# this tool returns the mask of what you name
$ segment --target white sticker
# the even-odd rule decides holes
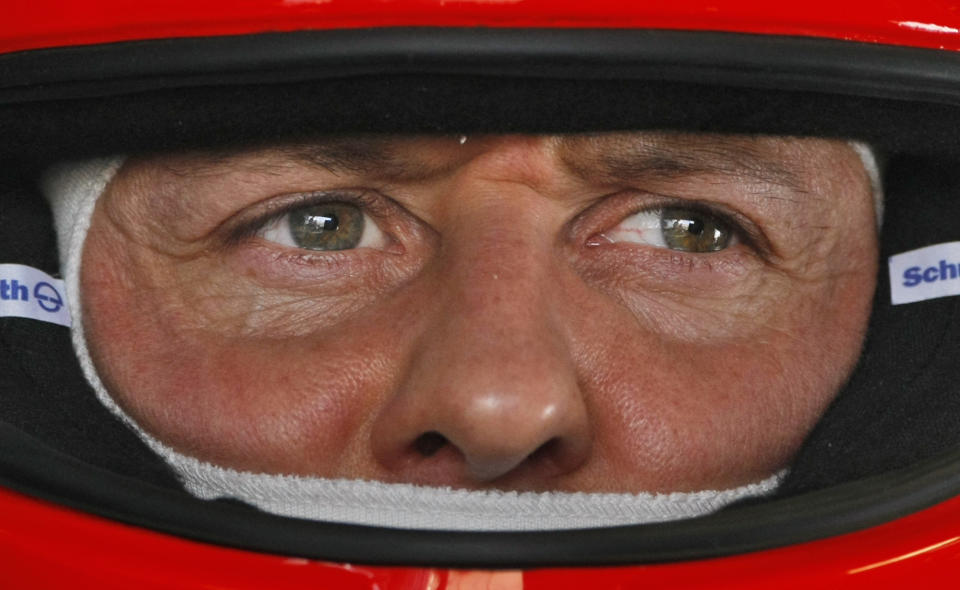
[[[891,301],[894,305],[914,302],[960,294],[960,242],[951,242],[925,247],[889,257],[889,267],[891,290]]]
[[[70,327],[71,323],[63,282],[35,268],[18,264],[0,264],[0,317],[17,317],[34,319]]]

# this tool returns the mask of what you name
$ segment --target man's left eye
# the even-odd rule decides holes
[[[338,201],[309,205],[297,208],[278,216],[266,224],[257,234],[263,239],[294,248],[318,251],[331,251],[361,248],[384,248],[388,241],[380,229],[359,206],[351,203]]]
[[[612,229],[602,233],[603,237],[612,242],[640,243],[673,250],[698,253],[720,251],[737,243],[737,234],[732,225],[717,216],[697,209],[677,207],[664,208],[640,211],[626,218]]]

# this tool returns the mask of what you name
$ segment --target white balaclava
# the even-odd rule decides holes
[[[758,482],[733,489],[659,494],[469,491],[382,482],[243,472],[221,467],[181,454],[146,432],[118,406],[101,382],[93,363],[85,340],[79,282],[82,249],[96,202],[123,162],[122,157],[59,166],[45,175],[44,190],[53,210],[60,251],[61,268],[72,318],[72,341],[85,376],[102,404],[121,420],[128,424],[153,451],[162,456],[177,474],[188,492],[201,499],[235,498],[277,515],[324,521],[396,528],[483,531],[518,531],[570,529],[660,522],[706,515],[740,499],[765,495],[776,489],[785,471]],[[869,148],[857,149],[877,186],[876,166]]]

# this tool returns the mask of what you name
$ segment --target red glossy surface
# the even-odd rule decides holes
[[[602,0],[192,0],[6,0],[0,22],[0,53],[31,49],[140,39],[318,29],[399,26],[658,28],[797,35],[960,50],[960,3],[871,0],[776,2],[753,0],[692,0],[687,2]],[[351,566],[260,554],[197,543],[93,517],[0,489],[0,588],[71,588],[294,589],[298,588],[421,589],[465,588],[489,575],[428,569]],[[922,581],[925,588],[954,587],[960,560],[960,498],[873,529],[797,546],[729,558],[665,565],[583,569],[545,569],[499,575],[486,581],[493,587],[522,588],[779,588],[904,586]]]
[[[791,547],[721,559],[650,566],[535,570],[520,572],[480,573],[421,568],[397,568],[336,564],[261,554],[201,544],[108,521],[23,496],[0,488],[0,587],[7,589],[85,588],[112,589],[241,589],[270,588],[276,590],[316,588],[404,590],[431,590],[479,588],[510,590],[609,588],[769,588],[786,589],[903,587],[922,580],[924,588],[954,588],[960,566],[960,498],[872,529]]]
[[[0,22],[0,53],[36,48],[110,42],[137,39],[238,34],[274,31],[400,26],[517,27],[600,27],[708,30],[823,37],[960,50],[960,4],[953,2],[912,2],[904,0],[810,0],[803,2],[773,2],[766,0],[710,0],[626,2],[622,0],[366,0],[140,0],[133,2],[124,0],[6,0]]]

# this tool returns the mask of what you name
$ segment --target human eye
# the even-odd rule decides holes
[[[362,248],[381,249],[385,248],[389,241],[384,233],[366,212],[361,204],[340,200],[331,200],[291,206],[270,218],[257,232],[258,236],[267,241],[293,248],[315,251],[336,251]]]
[[[660,248],[693,253],[704,253],[721,251],[739,243],[738,229],[735,224],[716,214],[699,208],[678,206],[669,206],[641,210],[627,217],[614,227],[602,233],[602,237],[613,243],[638,243]]]

